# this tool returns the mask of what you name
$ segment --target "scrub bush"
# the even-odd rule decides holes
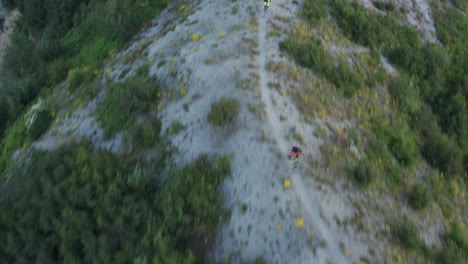
[[[238,100],[233,98],[221,98],[220,100],[212,104],[210,112],[208,115],[208,121],[212,123],[212,125],[217,126],[221,126],[226,124],[232,122],[239,112],[240,104]]]

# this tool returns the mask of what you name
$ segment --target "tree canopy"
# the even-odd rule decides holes
[[[26,168],[15,170],[11,181],[2,188],[0,204],[0,258],[8,263],[192,263],[203,260],[201,256],[196,257],[193,251],[193,242],[208,238],[212,238],[221,215],[218,185],[230,171],[230,164],[227,157],[215,157],[209,160],[207,156],[201,156],[192,164],[178,171],[171,172],[163,179],[161,172],[164,166],[163,160],[140,161],[127,155],[116,155],[104,150],[93,152],[91,145],[84,143],[67,145],[53,151],[39,151],[33,154]]]

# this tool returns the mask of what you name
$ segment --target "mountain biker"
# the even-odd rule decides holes
[[[292,160],[297,162],[300,155],[302,155],[302,149],[296,146],[293,146],[289,155],[290,159],[292,159]]]
[[[264,0],[264,9],[265,13],[266,11],[270,5],[271,1],[272,0]]]

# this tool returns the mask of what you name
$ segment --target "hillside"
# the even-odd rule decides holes
[[[22,13],[5,55],[0,82],[0,128],[2,132],[0,167],[4,181],[0,201],[0,243],[9,245],[0,250],[0,258],[6,262],[235,263],[462,263],[468,262],[468,202],[466,197],[468,174],[468,38],[468,5],[463,1],[412,0],[367,1],[331,0],[275,0],[264,15],[262,1],[122,1],[68,1],[54,7],[55,1],[41,1],[3,0],[5,6]],[[294,144],[304,149],[297,168],[287,155]]]

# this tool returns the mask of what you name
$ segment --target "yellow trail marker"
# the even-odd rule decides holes
[[[291,181],[288,179],[284,180],[284,184],[283,182],[284,188],[289,188],[291,185]]]
[[[279,232],[283,229],[282,228],[281,224],[277,224],[276,229],[277,232]]]
[[[304,226],[304,222],[303,217],[298,217],[295,222],[295,226],[298,227],[302,227]]]

